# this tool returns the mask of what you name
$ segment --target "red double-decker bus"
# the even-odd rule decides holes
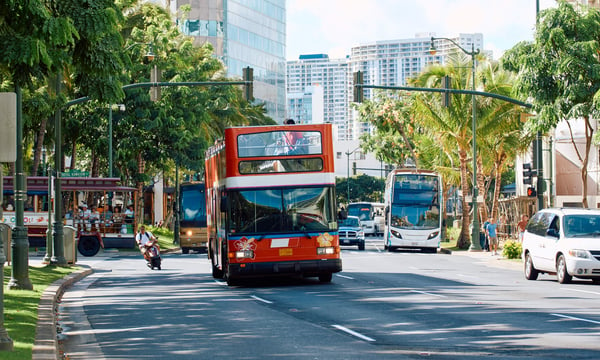
[[[337,230],[333,142],[331,124],[314,125],[302,125],[235,127],[226,129],[223,138],[206,152],[206,172],[207,227],[209,240],[208,255],[212,265],[212,273],[214,278],[224,278],[230,286],[242,278],[278,275],[299,275],[307,277],[317,277],[323,282],[330,282],[334,273],[342,270],[339,242]]]

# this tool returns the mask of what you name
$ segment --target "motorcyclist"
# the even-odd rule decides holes
[[[154,241],[157,241],[157,239],[151,232],[147,231],[146,230],[144,225],[141,225],[139,231],[136,235],[136,242],[138,245],[140,251],[146,260],[149,261],[149,258],[147,253],[147,249],[145,245]]]

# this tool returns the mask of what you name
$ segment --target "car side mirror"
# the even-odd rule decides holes
[[[550,229],[548,229],[546,233],[547,235],[552,237],[559,238],[559,233],[556,229],[552,228]]]

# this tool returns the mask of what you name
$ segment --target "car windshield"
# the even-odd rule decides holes
[[[600,215],[592,215],[582,214],[580,215],[568,215],[564,217],[564,233],[567,238],[580,237],[600,237]]]
[[[353,227],[359,227],[359,222],[358,218],[350,217],[347,218],[340,221],[340,226]]]

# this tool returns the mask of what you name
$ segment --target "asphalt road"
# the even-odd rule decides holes
[[[79,259],[95,269],[95,273],[76,284],[64,294],[60,310],[65,331],[64,349],[69,359],[275,359],[413,359],[426,357],[437,359],[570,359],[599,359],[600,353],[600,288],[589,281],[580,281],[567,285],[558,284],[554,277],[544,275],[537,281],[526,281],[523,276],[520,263],[491,256],[487,253],[452,254],[424,254],[408,252],[385,253],[378,239],[369,239],[365,252],[348,247],[343,250],[343,272],[335,275],[331,284],[322,284],[316,279],[271,279],[248,282],[232,288],[210,276],[210,266],[205,254],[170,254],[163,257],[163,271],[151,271],[138,256]]]

